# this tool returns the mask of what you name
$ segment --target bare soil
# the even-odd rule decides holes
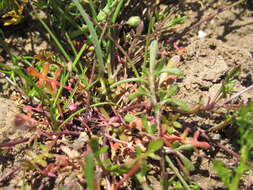
[[[241,6],[223,12],[211,20],[200,25],[200,27],[185,36],[183,43],[187,44],[183,62],[181,63],[180,67],[184,72],[184,76],[180,84],[180,91],[177,97],[184,100],[191,105],[195,105],[201,101],[204,105],[215,96],[221,86],[227,72],[237,66],[241,66],[241,72],[236,79],[236,85],[234,93],[239,92],[252,84],[253,62],[253,23],[252,21],[253,11]],[[218,149],[205,154],[209,155],[208,159],[203,157],[196,160],[195,165],[199,166],[197,171],[191,176],[197,184],[205,190],[224,189],[224,186],[213,170],[210,161],[216,159],[222,160],[229,165],[234,164],[236,159]],[[217,113],[203,114],[182,118],[182,122],[186,127],[195,128],[195,127],[203,129],[205,131],[218,124],[225,118],[226,110],[217,110]],[[213,139],[217,140],[231,150],[238,152],[238,148],[236,141],[238,134],[233,126],[227,126],[223,130],[209,134]],[[213,11],[212,7],[207,8],[199,2],[189,1],[192,2],[184,7],[186,8],[191,5],[192,11],[187,12],[191,15],[192,22],[185,25],[191,25],[194,21],[198,21],[200,15],[194,12],[193,7],[198,7],[201,11],[201,6],[203,6],[203,12],[200,11],[205,17]],[[243,104],[253,99],[253,91],[251,90],[243,94],[238,98],[230,102],[236,104]],[[240,189],[253,189],[253,177],[250,173],[243,178]],[[206,33],[206,37],[202,40],[197,36],[200,30]]]

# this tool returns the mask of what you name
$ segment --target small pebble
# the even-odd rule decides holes
[[[198,30],[198,38],[202,40],[204,40],[207,35],[204,31],[200,30],[199,32]]]

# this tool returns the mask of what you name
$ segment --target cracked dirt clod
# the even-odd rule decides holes
[[[7,140],[12,139],[19,137],[16,132],[20,131],[15,127],[15,115],[19,113],[20,113],[20,111],[15,101],[0,97],[0,143]]]
[[[236,47],[231,47],[227,45],[221,41],[216,39],[212,39],[198,40],[195,39],[186,49],[185,61],[180,67],[181,70],[183,70],[185,75],[181,84],[180,85],[180,91],[178,95],[179,99],[185,99],[191,104],[196,104],[199,100],[201,96],[205,97],[204,103],[208,101],[208,97],[213,97],[216,93],[218,89],[216,87],[222,83],[227,72],[233,68],[240,66],[242,71],[236,79],[236,84],[235,91],[239,91],[247,87],[244,81],[252,81],[252,74],[253,67],[252,67],[248,53],[241,49]],[[251,96],[250,92],[244,93],[246,94],[241,95],[241,99],[246,103]],[[214,91],[214,87],[217,89]],[[191,95],[189,99],[189,94]]]

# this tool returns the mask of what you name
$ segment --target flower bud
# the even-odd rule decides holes
[[[130,17],[126,23],[126,24],[130,25],[128,26],[137,27],[141,22],[141,18],[138,16],[134,16]]]

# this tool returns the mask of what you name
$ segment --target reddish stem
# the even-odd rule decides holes
[[[117,183],[114,190],[118,190],[120,187],[121,186],[122,186],[125,181],[126,181],[138,171],[141,166],[139,163],[137,164],[126,173],[124,177],[120,180],[121,181]]]
[[[202,131],[201,136],[205,138],[209,141],[210,141],[215,144],[220,148],[227,152],[228,153],[234,156],[238,159],[239,162],[240,158],[240,155],[232,150],[219,143],[216,143],[215,140],[211,139],[208,135],[203,132]]]
[[[29,141],[29,138],[25,138],[23,139],[15,140],[13,141],[4,143],[0,143],[0,148],[5,147],[11,147],[16,145],[19,144]]]
[[[49,138],[51,138],[47,136],[54,136],[52,135],[59,136],[66,135],[79,136],[80,134],[80,132],[68,131],[64,131],[60,132],[52,132],[48,133],[42,132],[41,135],[42,135]],[[4,143],[0,143],[0,148],[7,147],[12,147],[18,144],[24,143],[28,141],[29,141],[30,138],[24,138],[22,139],[15,140],[8,142]]]
[[[2,182],[15,173],[21,169],[20,167],[13,167],[10,171],[0,177],[0,182]]]

